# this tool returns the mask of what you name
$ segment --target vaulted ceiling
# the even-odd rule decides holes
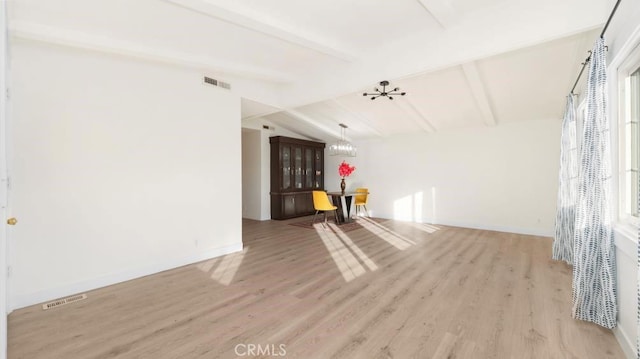
[[[392,0],[326,0],[322,1],[286,0],[9,0],[9,28],[11,36],[113,53],[199,68],[204,74],[230,83],[242,98],[242,121],[265,121],[310,138],[328,141],[340,135],[339,123],[347,123],[349,138],[385,137],[398,133],[423,131],[429,133],[463,127],[492,126],[514,121],[560,118],[566,97],[581,66],[615,0]],[[382,98],[371,101],[361,93],[371,92],[382,79],[408,93],[393,100]]]

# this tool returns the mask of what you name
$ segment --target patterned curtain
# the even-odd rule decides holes
[[[558,192],[555,228],[555,235],[552,253],[552,258],[556,260],[562,260],[571,265],[573,261],[574,239],[575,209],[577,185],[577,154],[576,121],[576,113],[573,94],[567,97],[567,102],[562,125],[560,156],[559,188]]]
[[[587,87],[587,112],[584,122],[580,155],[580,163],[577,198],[575,212],[576,218],[575,225],[573,269],[573,316],[577,319],[590,321],[610,329],[615,327],[617,313],[615,280],[615,253],[612,228],[611,180],[610,131],[607,113],[607,101],[606,55],[604,39],[598,38],[593,48],[589,68]]]

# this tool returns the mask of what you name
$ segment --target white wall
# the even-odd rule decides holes
[[[255,130],[243,128],[242,131],[242,217],[247,219],[261,220],[261,162],[261,134],[259,130]]]
[[[636,348],[637,324],[637,273],[638,269],[637,244],[634,239],[638,236],[637,232],[625,232],[621,228],[617,228],[614,232],[616,243],[616,263],[617,285],[618,325],[614,330],[614,333],[624,351],[629,358],[636,358],[635,352]]]
[[[252,129],[260,132],[260,201],[249,204],[255,206],[259,203],[259,208],[254,208],[250,211],[260,211],[260,220],[267,220],[271,219],[270,194],[270,147],[269,138],[275,136],[283,136],[310,140],[308,138],[275,125],[269,121],[263,118],[254,118],[256,119],[246,120],[242,122],[243,129]],[[269,129],[264,129],[263,125],[269,126]]]
[[[260,210],[261,216],[261,220],[271,220],[271,202],[270,189],[271,191],[270,182],[271,173],[270,160],[271,160],[270,153],[270,148],[269,137],[280,135],[284,135],[279,128],[275,129],[281,134],[276,134],[276,131],[265,130],[261,130],[261,197],[261,206]]]
[[[202,74],[193,70],[13,38],[11,50],[12,59],[13,143],[11,154],[12,205],[19,220],[11,239],[12,250],[11,307],[16,308],[167,269],[241,249],[241,151],[240,98],[231,92],[202,84]]]
[[[356,172],[346,179],[348,189],[368,186],[370,194],[368,207],[372,215],[379,217],[550,236],[554,230],[559,154],[560,119],[507,123],[496,126],[427,134],[398,135],[378,140],[358,142],[358,157],[345,160],[356,167]],[[328,156],[325,163],[327,190],[338,190],[340,180],[336,169],[343,158]]]
[[[8,256],[7,235],[7,226],[3,220],[8,217],[7,203],[7,181],[6,158],[7,139],[6,130],[6,122],[9,112],[7,109],[8,102],[6,96],[0,96],[0,217],[2,220],[0,224],[0,359],[6,359],[7,355],[7,263]],[[7,82],[8,54],[7,32],[6,1],[0,4],[0,89],[2,92],[6,91],[8,80]]]
[[[637,320],[638,300],[637,296],[638,290],[637,282],[638,274],[638,252],[637,247],[638,229],[617,224],[614,232],[616,245],[618,305],[618,326],[613,330],[628,358],[636,358],[636,346],[639,326]],[[617,127],[617,80],[616,75],[618,67],[630,51],[640,43],[640,1],[622,1],[605,35],[605,39],[609,49],[608,53],[610,90],[610,116],[612,123],[612,147],[614,151],[618,148]],[[614,171],[617,172],[617,162],[614,158]]]

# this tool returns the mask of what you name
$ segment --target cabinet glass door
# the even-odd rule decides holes
[[[294,156],[294,184],[296,189],[301,189],[303,185],[302,178],[303,167],[302,162],[302,149],[299,147],[295,147],[293,148]]]
[[[322,188],[323,186],[322,180],[323,164],[322,162],[323,150],[315,150],[314,168],[315,172],[313,187],[316,188]]]
[[[314,162],[313,155],[314,157],[313,149],[309,148],[305,148],[305,171],[304,175],[305,181],[305,188],[313,188],[314,179],[313,166]]]
[[[291,186],[291,151],[290,147],[286,146],[282,148],[282,189],[289,189]]]

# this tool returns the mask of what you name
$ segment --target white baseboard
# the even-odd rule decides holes
[[[621,347],[625,355],[629,359],[637,359],[635,340],[631,340],[628,334],[624,331],[619,324],[613,331],[614,335]]]
[[[457,227],[476,229],[521,234],[548,237],[555,237],[555,228],[543,229],[545,228],[530,228],[495,225],[489,225],[478,223],[459,221],[450,221],[444,220],[444,221],[432,218],[423,218],[416,220],[408,220],[412,222],[426,223],[436,225],[441,225]],[[376,213],[375,216],[371,210],[370,212],[370,216],[388,219],[394,219],[393,215],[385,213]],[[399,219],[401,221],[405,221],[407,220]]]
[[[187,257],[143,267],[104,276],[85,281],[70,284],[50,289],[29,293],[15,295],[9,301],[8,313],[14,310],[83,292],[92,290],[111,285],[134,279],[161,272],[167,270],[198,262],[243,250],[243,243],[239,243],[217,248],[203,252]]]
[[[474,223],[467,223],[454,221],[452,222],[442,221],[444,222],[433,223],[436,224],[458,227],[477,229],[501,232],[513,233],[546,237],[554,237],[555,233],[551,230],[546,230],[535,228],[528,228],[505,226],[501,226],[485,225]]]

